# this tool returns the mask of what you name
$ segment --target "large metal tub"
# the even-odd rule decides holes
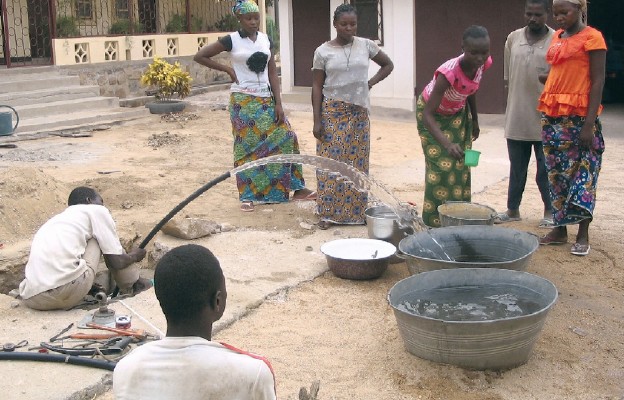
[[[484,267],[517,270],[525,270],[533,254],[539,246],[538,237],[530,233],[509,228],[481,225],[470,226],[454,226],[432,229],[411,235],[401,240],[398,247],[400,256],[405,259],[410,273],[414,274],[426,271],[451,268],[479,268]]]
[[[440,205],[437,209],[440,217],[441,227],[465,225],[493,225],[497,213],[493,208],[476,203],[467,202],[451,201]]]
[[[557,289],[550,281],[535,275],[520,271],[485,268],[467,268],[430,271],[408,277],[395,284],[388,294],[388,300],[394,311],[400,333],[409,352],[419,357],[436,362],[457,365],[462,367],[481,370],[490,369],[496,370],[512,368],[526,363],[545,321],[548,312],[557,299]],[[407,299],[417,298],[425,290],[484,285],[515,285],[530,291],[530,301],[535,302],[532,309],[536,311],[515,317],[480,321],[449,321],[422,316],[408,311],[400,305]]]

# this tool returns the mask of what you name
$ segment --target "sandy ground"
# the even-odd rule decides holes
[[[624,310],[623,238],[624,216],[620,200],[624,194],[618,160],[624,156],[624,141],[615,131],[624,121],[620,111],[605,122],[606,151],[599,186],[599,200],[591,230],[592,252],[584,259],[569,254],[569,245],[541,247],[532,258],[528,271],[550,279],[561,292],[527,364],[508,371],[472,371],[422,360],[406,352],[386,296],[393,284],[409,275],[404,263],[393,264],[379,280],[361,282],[341,280],[321,269],[320,276],[269,297],[246,316],[219,331],[215,338],[267,356],[276,370],[278,396],[283,399],[296,399],[299,388],[320,380],[319,399],[624,399]],[[25,247],[36,230],[50,216],[63,209],[67,194],[73,186],[85,184],[97,187],[114,216],[125,242],[137,242],[177,203],[212,178],[230,170],[232,141],[227,113],[220,108],[226,97],[221,94],[194,99],[184,121],[164,122],[156,115],[83,138],[51,138],[19,143],[19,149],[0,151],[0,239],[6,252]],[[218,185],[183,210],[182,215],[207,218],[236,227],[227,241],[210,238],[202,242],[219,256],[234,258],[259,270],[272,259],[300,260],[292,263],[293,271],[310,268],[288,245],[289,238],[306,238],[317,257],[320,244],[334,236],[366,237],[366,227],[336,228],[321,234],[305,224],[317,221],[310,204],[300,203],[260,206],[252,213],[240,213],[234,180],[230,179]],[[414,122],[374,118],[372,126],[371,174],[394,192],[400,200],[422,203],[423,158]],[[506,155],[499,117],[482,118],[482,163],[474,171],[474,201],[503,211],[506,203]],[[526,218],[509,226],[538,234],[546,233],[536,228],[542,211],[536,185],[529,180],[521,211]],[[311,114],[303,107],[291,106],[289,119],[298,134],[303,153],[314,154]],[[247,253],[231,254],[231,240],[247,240],[250,234],[265,238],[263,248],[251,248]],[[242,283],[229,280],[230,291],[253,290],[254,279]],[[315,188],[314,171],[306,166],[303,171],[310,187]],[[110,391],[99,398],[114,399]],[[3,325],[12,313],[3,313]],[[571,241],[577,229],[571,228]]]

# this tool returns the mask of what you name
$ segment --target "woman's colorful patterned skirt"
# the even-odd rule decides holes
[[[362,107],[341,101],[325,99],[322,105],[322,116],[323,136],[322,140],[317,142],[316,155],[341,161],[367,174],[369,169],[370,135],[370,124],[368,110]],[[364,224],[368,197],[367,192],[360,191],[340,174],[329,171],[317,169],[317,212],[321,220],[339,224]]]
[[[470,168],[464,165],[464,160],[457,160],[448,153],[429,132],[424,123],[423,116],[425,102],[421,95],[417,102],[417,128],[420,137],[425,159],[425,191],[422,218],[425,224],[432,227],[437,227],[441,225],[437,207],[447,201],[471,201],[471,179]],[[452,143],[459,144],[463,150],[472,148],[472,119],[468,107],[464,107],[461,111],[453,115],[435,114],[436,122],[443,133]]]
[[[602,155],[605,149],[601,122],[597,118],[593,128],[594,134],[593,145],[589,148],[584,147],[579,144],[580,133],[586,118],[579,116],[569,116],[553,117],[542,114],[542,140],[545,157],[546,168],[548,173],[550,194],[553,213],[553,219],[555,226],[562,226],[570,224],[576,224],[585,219],[592,217],[596,199],[596,190],[598,178],[602,163]]]
[[[265,157],[282,154],[299,154],[299,147],[297,137],[287,120],[278,126],[275,121],[275,103],[273,97],[260,97],[239,93],[232,93],[230,97],[229,109],[234,139],[234,166],[236,167]],[[240,201],[252,201],[256,203],[276,203],[289,201],[289,192],[299,190],[305,187],[301,164],[283,163],[285,164],[267,164],[242,171],[236,175],[236,179]]]

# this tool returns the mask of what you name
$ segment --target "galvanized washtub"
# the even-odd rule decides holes
[[[409,352],[419,357],[436,362],[456,365],[467,368],[483,370],[488,369],[498,370],[512,368],[526,363],[545,321],[548,312],[557,299],[557,288],[549,281],[536,275],[520,271],[484,268],[466,268],[431,271],[411,276],[398,282],[389,292],[388,301],[393,309],[400,333]],[[424,316],[405,308],[404,303],[420,298],[426,299],[427,294],[436,289],[479,288],[500,284],[501,291],[513,287],[520,288],[527,298],[521,298],[518,294],[518,305],[522,299],[522,311],[519,316],[475,321],[454,321]],[[501,303],[508,307],[507,303]]]
[[[497,213],[493,208],[476,203],[455,201],[451,201],[441,205],[437,208],[440,218],[441,226],[444,227],[448,226],[471,225],[493,225]]]
[[[469,226],[453,226],[433,229],[410,235],[400,241],[398,255],[405,259],[409,270],[412,274],[439,269],[454,268],[478,268],[482,267],[521,270],[525,269],[533,254],[539,246],[538,237],[532,234],[510,228],[481,225],[471,225]]]

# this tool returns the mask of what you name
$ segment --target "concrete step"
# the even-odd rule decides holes
[[[3,85],[7,83],[19,81],[20,82],[24,81],[39,80],[45,80],[58,77],[63,77],[69,75],[62,75],[57,72],[51,71],[48,71],[35,74],[20,74],[22,75],[14,74],[5,74],[0,72],[0,84]]]
[[[13,140],[31,139],[39,137],[44,137],[52,132],[77,130],[78,129],[82,130],[98,126],[115,124],[143,117],[150,115],[149,110],[143,107],[135,108],[125,108],[120,107],[116,108],[84,110],[79,112],[65,113],[53,116],[32,118],[22,121],[12,136],[6,137],[6,141]]]
[[[55,66],[51,66],[34,66],[24,67],[4,68],[0,68],[0,80],[2,77],[15,76],[20,76],[28,74],[47,74],[52,73],[58,76],[59,74],[59,68]]]
[[[83,111],[106,109],[119,107],[119,99],[115,97],[90,97],[52,102],[46,103],[39,103],[14,107],[17,111],[20,117],[20,121],[24,121],[33,118],[62,115],[66,113],[73,113]]]
[[[67,86],[55,88],[37,90],[20,92],[4,93],[0,94],[0,104],[5,104],[13,107],[25,105],[31,105],[37,103],[48,103],[82,98],[99,96],[100,92],[99,86],[95,85],[89,86]]]
[[[0,93],[7,93],[29,91],[56,88],[66,86],[76,86],[80,85],[80,78],[77,76],[63,76],[56,74],[46,74],[38,74],[34,76],[19,75],[13,76],[4,76],[0,82]]]

